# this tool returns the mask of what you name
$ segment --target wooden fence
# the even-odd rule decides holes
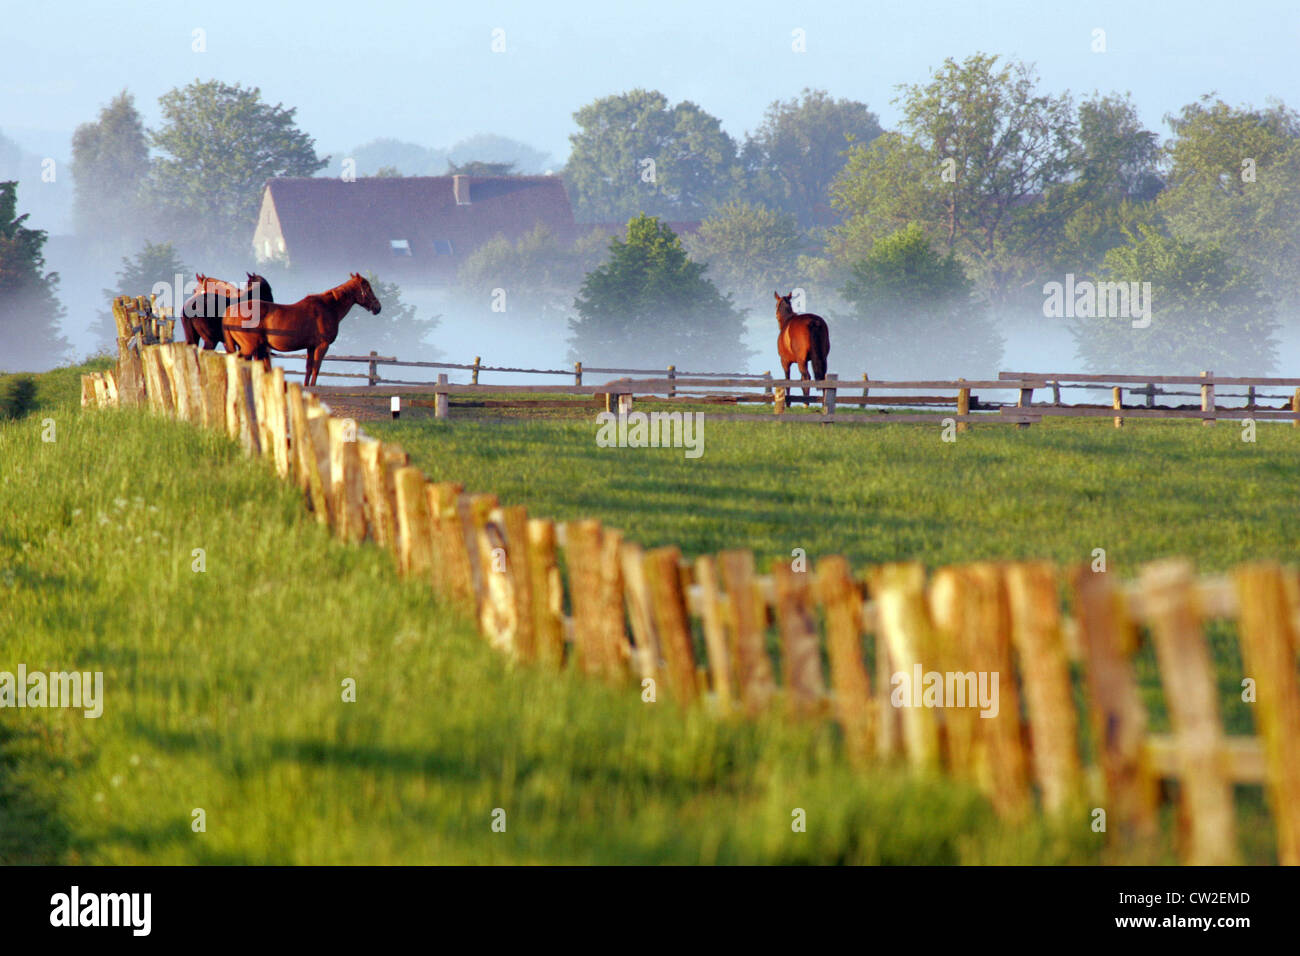
[[[1225,577],[1198,579],[1183,559],[1150,564],[1132,585],[1082,567],[1061,571],[1049,563],[978,563],[926,571],[917,563],[887,564],[855,574],[844,557],[824,556],[806,569],[782,558],[763,576],[751,551],[733,550],[685,561],[675,546],[646,550],[595,519],[556,524],[452,482],[430,482],[398,444],[377,441],[275,369],[179,344],[124,348],[116,370],[83,377],[83,406],[147,406],[153,413],[220,430],[300,487],[312,514],[341,538],[390,549],[401,574],[428,582],[435,592],[475,618],[489,643],[517,660],[548,668],[567,667],[638,693],[653,685],[657,698],[742,718],[777,710],[796,720],[835,719],[848,757],[862,767],[902,762],[920,773],[944,772],[982,787],[999,814],[1013,821],[1033,812],[1064,816],[1085,827],[1104,809],[1106,839],[1142,858],[1156,846],[1162,778],[1179,781],[1178,854],[1188,864],[1238,862],[1234,785],[1262,784],[1273,812],[1279,862],[1300,865],[1300,681],[1297,677],[1300,576],[1273,563],[1246,564]],[[1213,658],[1203,629],[1211,619],[1235,620],[1257,736],[1229,736],[1223,731]],[[945,697],[937,707],[898,697],[904,679],[933,673],[959,694],[981,675],[998,675],[995,717]],[[1170,733],[1152,735],[1133,657],[1145,639],[1153,642]]]

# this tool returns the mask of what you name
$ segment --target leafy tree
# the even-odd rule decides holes
[[[953,253],[940,254],[919,224],[913,223],[877,241],[867,256],[854,266],[842,294],[854,310],[831,329],[840,356],[852,355],[864,369],[882,378],[921,379],[940,377],[959,369],[990,375],[998,367],[1004,343],[989,316],[986,307],[972,297],[972,285]]]
[[[552,163],[550,155],[517,140],[495,134],[483,133],[476,134],[458,142],[448,150],[448,163],[461,164],[472,161],[482,161],[492,163],[509,163],[523,174],[535,174],[544,172]]]
[[[1145,322],[1142,317],[1078,318],[1070,324],[1079,357],[1093,370],[1164,374],[1210,369],[1222,374],[1257,375],[1269,372],[1276,366],[1277,328],[1272,300],[1252,271],[1233,264],[1223,250],[1211,244],[1196,244],[1166,235],[1144,226],[1124,244],[1108,252],[1100,280],[1150,284],[1150,325],[1134,328],[1134,321]]]
[[[328,158],[317,158],[313,139],[295,126],[295,110],[264,103],[258,89],[212,81],[195,81],[186,87],[171,90],[160,98],[164,121],[162,128],[151,132],[151,143],[165,154],[155,162],[151,184],[152,196],[173,221],[186,223],[185,241],[194,245],[196,255],[242,261],[250,241],[266,179],[285,176],[311,176],[328,164]]]
[[[699,232],[686,241],[691,257],[708,265],[711,277],[721,288],[735,292],[745,301],[755,298],[768,299],[773,288],[787,286],[803,239],[793,216],[776,212],[764,206],[736,200],[723,206],[702,222]]]
[[[830,205],[829,188],[845,164],[849,146],[868,144],[882,133],[878,118],[865,104],[847,99],[834,99],[826,91],[804,89],[801,98],[771,103],[759,128],[746,139],[741,156],[748,186],[747,193],[776,210],[795,216],[802,227],[831,224],[836,219]]]
[[[425,319],[418,318],[415,306],[403,301],[400,288],[397,284],[380,280],[374,273],[368,273],[367,278],[383,308],[377,317],[358,309],[353,310],[350,317],[341,323],[339,334],[333,346],[334,351],[340,354],[368,354],[370,350],[408,360],[436,361],[444,354],[428,340],[440,323],[437,316]]]
[[[65,358],[72,346],[60,333],[60,321],[65,311],[57,296],[59,279],[57,273],[46,273],[43,249],[47,236],[44,230],[30,229],[24,225],[28,215],[17,215],[17,181],[0,182],[0,340],[5,344],[0,353],[0,371],[32,370],[57,364]]]
[[[1300,292],[1300,116],[1278,103],[1265,110],[1235,109],[1220,101],[1204,101],[1184,107],[1179,116],[1168,119],[1176,135],[1169,145],[1171,187],[1160,199],[1160,209],[1171,231],[1182,239],[1214,243],[1224,249],[1237,264],[1257,272],[1276,301],[1292,301]]]
[[[388,166],[384,166],[375,171],[372,178],[403,178],[403,174],[396,167]]]
[[[655,217],[642,215],[629,221],[626,240],[615,237],[609,241],[609,260],[587,275],[575,304],[579,317],[571,321],[570,360],[643,368],[688,364],[696,370],[727,370],[744,367],[751,352],[743,345],[744,313],[705,276],[706,266],[689,259],[677,234]]]
[[[350,159],[355,165],[353,172],[358,176],[376,175],[380,169],[389,168],[401,170],[402,175],[415,176],[438,176],[445,172],[448,161],[446,151],[430,148],[414,143],[388,138],[380,138],[354,148],[337,157],[332,157],[329,169],[331,175],[342,175],[344,171],[343,163]]]
[[[102,350],[116,355],[117,341],[116,324],[111,311],[111,301],[119,295],[150,295],[157,284],[164,283],[173,287],[175,296],[183,294],[185,282],[192,277],[187,267],[181,260],[171,242],[155,244],[147,241],[144,246],[134,257],[123,257],[115,288],[102,290],[105,308],[89,328]],[[173,315],[179,315],[179,306],[173,306]],[[176,333],[180,335],[179,320]],[[180,276],[180,287],[175,286]]]
[[[102,109],[96,121],[79,125],[73,135],[71,169],[75,182],[74,215],[77,233],[94,238],[121,237],[135,234],[142,228],[140,191],[149,173],[149,155],[142,118],[135,108],[133,97],[124,90]]]
[[[608,241],[597,232],[572,244],[561,241],[544,225],[539,224],[531,231],[513,242],[500,235],[479,247],[466,261],[458,272],[458,283],[462,292],[469,296],[471,307],[491,308],[498,290],[505,291],[505,308],[512,314],[532,315],[545,319],[557,319],[570,315],[573,301],[586,273],[600,264]]]
[[[848,218],[833,236],[831,252],[849,262],[867,253],[873,240],[917,221],[944,250],[956,253],[985,295],[999,304],[1023,289],[1060,226],[1062,209],[1055,208],[1050,216],[1038,214],[1039,200],[1070,180],[1074,150],[1073,111],[1069,97],[1040,93],[1033,68],[1018,61],[1000,65],[996,56],[976,54],[959,63],[948,58],[927,84],[903,87],[899,101],[903,115],[900,133],[883,135],[867,146],[855,146],[832,190],[832,204]]]
[[[662,93],[637,89],[630,92],[598,99],[573,114],[580,131],[570,137],[572,149],[564,174],[580,221],[621,221],[642,211],[666,218],[698,219],[731,196],[739,173],[736,142],[722,130],[720,121],[687,100],[672,107]]]

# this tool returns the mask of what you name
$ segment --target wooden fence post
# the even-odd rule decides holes
[[[1146,398],[1146,404],[1148,408],[1154,408],[1155,404],[1156,388],[1154,383],[1148,383],[1144,391]]]
[[[1063,813],[1080,801],[1083,791],[1082,768],[1077,746],[1078,722],[1073,700],[1069,659],[1062,635],[1055,569],[1046,562],[1011,565],[1005,570],[1011,616],[1012,637],[1021,665],[1032,746],[1032,760],[1035,777],[1042,791],[1044,806],[1049,813]]]
[[[962,416],[969,416],[970,410],[970,391],[969,387],[963,387],[958,390],[957,407],[957,415],[959,419],[957,426],[957,431],[960,432],[968,431],[970,426],[968,421],[963,420]],[[966,380],[963,378],[958,378],[959,383]]]
[[[620,682],[626,672],[622,655],[624,642],[621,570],[618,556],[622,536],[618,532],[602,529],[600,522],[593,518],[567,523],[565,527],[577,665],[583,673],[600,677],[611,682]]]
[[[398,468],[394,476],[399,540],[399,568],[402,574],[413,577],[430,577],[432,564],[430,521],[427,496],[425,490],[426,481],[421,470],[414,466]]]
[[[318,522],[329,525],[330,521],[329,510],[329,499],[324,486],[324,478],[321,474],[304,401],[303,385],[292,383],[288,385],[286,402],[292,431],[295,463],[295,475]]]
[[[642,565],[650,598],[650,608],[658,644],[663,658],[669,691],[684,707],[694,703],[698,695],[690,618],[679,571],[680,551],[675,547],[653,549],[644,555]]]
[[[321,493],[327,505],[318,514],[321,520],[333,527],[340,521],[340,504],[334,495],[333,460],[330,447],[329,422],[330,417],[313,394],[303,392],[309,437],[308,446],[315,456],[316,463],[315,472],[319,479]]]
[[[1293,427],[1300,427],[1300,388],[1297,388],[1293,394],[1291,411],[1297,416],[1291,420]]]
[[[1238,862],[1233,787],[1223,755],[1225,741],[1219,714],[1214,668],[1204,636],[1194,588],[1194,575],[1190,563],[1180,558],[1147,564],[1142,570],[1140,581],[1173,730],[1178,761],[1181,803],[1191,827],[1185,861],[1193,865],[1230,865]]]
[[[1020,389],[1017,403],[1017,407],[1024,408],[1032,408],[1032,403],[1034,387]],[[1021,429],[1029,427],[1029,422],[1022,422],[1017,424]]]
[[[674,383],[676,376],[676,366],[671,364],[667,368],[667,378],[669,382],[668,398],[676,398],[676,388]]]
[[[1278,862],[1284,865],[1300,866],[1300,684],[1294,671],[1298,645],[1294,621],[1295,603],[1288,599],[1282,569],[1276,563],[1260,563],[1237,568],[1233,575],[1240,608],[1239,636],[1246,672],[1255,682],[1257,695],[1251,711],[1263,748],[1266,764],[1267,792],[1277,834]]]
[[[555,525],[552,521],[541,519],[528,519],[528,565],[534,614],[534,635],[537,659],[542,665],[555,669],[561,668],[564,662],[565,642],[563,615],[563,585],[556,559]]]
[[[537,658],[535,596],[533,592],[530,566],[527,509],[523,506],[506,506],[499,509],[498,523],[504,532],[506,555],[506,573],[509,577],[514,605],[514,626],[513,651],[518,658],[527,662]]]
[[[634,642],[633,653],[636,671],[642,680],[648,679],[658,681],[662,655],[652,608],[653,599],[647,579],[644,551],[639,544],[629,542],[623,544],[620,554],[627,610]]]
[[[1136,638],[1124,607],[1122,595],[1116,591],[1107,572],[1094,572],[1086,564],[1072,570],[1072,590],[1086,677],[1089,715],[1096,751],[1106,785],[1108,830],[1114,844],[1138,844],[1140,851],[1157,833],[1156,811],[1157,789],[1149,758],[1144,748],[1147,720],[1130,657]]]
[[[863,767],[871,761],[875,747],[875,718],[870,679],[863,664],[861,639],[862,629],[862,596],[852,579],[847,561],[842,556],[829,556],[817,562],[816,596],[825,609],[828,657],[837,718],[843,730],[847,756],[856,767]]]
[[[785,387],[773,387],[773,396],[774,414],[779,415],[784,414],[786,410],[787,390]]]
[[[727,714],[736,698],[734,677],[724,621],[724,612],[716,562],[712,556],[699,556],[694,563],[695,577],[699,595],[699,608],[711,679],[711,688],[715,696],[716,705],[720,713]]]
[[[1211,380],[1210,384],[1201,385],[1201,399],[1202,411],[1211,413],[1210,417],[1203,419],[1203,425],[1215,425],[1215,420],[1212,415],[1216,408],[1215,393],[1215,387],[1213,383],[1213,371],[1207,371],[1201,372],[1201,377]]]
[[[1112,407],[1116,410],[1122,410],[1122,388],[1118,386],[1112,388]],[[1115,429],[1122,427],[1124,421],[1122,416],[1116,415],[1113,421]]]
[[[200,385],[202,392],[202,413],[203,423],[206,427],[224,432],[226,428],[225,399],[226,391],[226,364],[221,356],[214,352],[205,350],[199,353],[200,373]]]
[[[863,410],[865,411],[867,407],[867,400],[869,397],[869,389],[868,385],[869,379],[868,373],[864,372],[862,377],[863,385],[862,391],[863,405]]]
[[[370,358],[368,364],[368,386],[375,387],[378,381],[377,366],[377,351],[371,350],[369,353]]]
[[[444,419],[448,418],[449,414],[449,395],[446,391],[435,390],[435,418]],[[437,382],[438,386],[445,386],[448,382],[448,377],[446,373],[439,373],[437,377]]]
[[[236,430],[236,435],[246,455],[260,454],[258,426],[252,391],[252,375],[250,363],[230,354],[227,358],[227,429],[231,427],[232,419]]]
[[[775,692],[772,663],[767,652],[765,639],[766,621],[766,604],[755,579],[753,554],[749,551],[729,550],[720,553],[717,557],[725,589],[729,622],[731,629],[731,657],[734,662],[739,695],[746,715],[752,717],[767,709]]]
[[[287,411],[284,372],[283,368],[276,366],[264,379],[264,406],[267,418],[267,426],[265,430],[269,444],[269,453],[272,454],[277,474],[283,479],[291,476],[291,466],[287,425]],[[353,434],[355,437],[355,423],[353,423]]]
[[[483,514],[476,524],[482,593],[479,609],[480,629],[492,647],[513,658],[519,656],[516,640],[518,631],[518,606],[514,587],[515,581],[510,571],[510,563],[502,510],[498,506]]]
[[[823,415],[829,417],[833,418],[836,410],[836,397],[837,391],[836,387],[823,388]],[[826,373],[826,380],[838,380],[838,373]]]
[[[474,359],[473,367],[471,373],[471,384],[475,385],[479,385],[479,374],[481,362],[481,357],[476,355]]]
[[[581,387],[583,383],[582,362],[579,361],[574,363],[575,385],[577,387]]]
[[[330,416],[327,420],[331,466],[331,497],[335,505],[335,532],[339,538],[358,543],[366,537],[364,498],[364,481],[361,472],[355,421]]]
[[[794,716],[803,718],[820,716],[824,710],[826,695],[821,665],[821,651],[816,618],[813,607],[809,571],[793,571],[787,558],[777,558],[771,567],[775,594],[775,607],[781,647],[781,662],[788,707]]]
[[[139,407],[147,402],[146,394],[143,363],[139,348],[131,346],[128,340],[119,338],[119,356],[117,364],[117,374],[120,404],[127,407]],[[115,303],[115,314],[118,308]]]
[[[1058,406],[1061,404],[1060,384],[1059,381],[1052,381],[1052,386],[1053,400],[1052,398],[1053,405]]]
[[[924,570],[919,563],[886,564],[875,570],[874,586],[880,617],[880,633],[888,647],[889,666],[895,674],[903,674],[908,682],[915,682],[915,675],[924,668],[924,657],[934,645],[933,631],[924,591]],[[901,717],[903,741],[909,764],[916,770],[936,770],[939,765],[939,745],[938,726],[933,712],[915,704],[921,692],[921,687],[914,687],[910,696],[915,697],[886,718]],[[882,711],[894,710],[890,697],[886,696],[881,703]]]
[[[632,393],[624,392],[617,393],[617,412],[620,417],[624,417],[632,413],[634,400]]]
[[[772,387],[770,383],[772,378],[772,372],[769,370],[764,372],[763,376],[765,383],[763,391],[764,399],[766,400],[772,398]]]

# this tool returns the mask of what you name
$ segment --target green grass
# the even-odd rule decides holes
[[[775,716],[756,723],[722,721],[576,678],[511,667],[463,620],[432,600],[427,587],[397,579],[388,555],[371,546],[344,546],[309,519],[295,490],[218,435],[135,411],[77,409],[77,368],[41,376],[38,413],[0,425],[0,670],[102,670],[105,677],[104,716],[90,720],[71,710],[0,709],[0,863],[191,863],[1094,862],[1103,858],[1084,813],[1058,825],[1003,826],[983,799],[965,787],[887,770],[853,773],[841,758],[833,725],[805,726]],[[581,463],[627,461],[627,454],[592,459],[573,430],[559,448],[524,441],[525,432],[451,426],[415,449],[426,466],[458,466],[521,502],[555,481],[551,457]],[[670,472],[702,484],[697,511],[716,521],[721,504],[704,505],[728,474],[738,481],[749,467],[734,459],[722,479],[705,479],[706,470]],[[513,481],[500,480],[513,436],[538,454],[516,461]],[[707,465],[723,464],[726,444],[711,433]],[[752,529],[742,498],[732,496],[725,512]],[[791,832],[793,809],[807,811],[807,833]],[[508,814],[505,834],[490,829],[496,807]],[[356,680],[356,703],[340,699],[346,678]],[[206,812],[206,833],[190,829],[195,808]],[[56,441],[42,442],[45,418],[54,418]],[[206,571],[193,571],[196,548],[204,550]],[[468,453],[473,434],[492,447]],[[662,533],[692,525],[678,516]],[[435,441],[451,441],[445,463]]]
[[[1129,422],[1120,430],[1103,421],[1050,421],[1027,429],[982,424],[947,444],[938,425],[822,426],[730,421],[706,417],[704,455],[691,461],[678,449],[597,448],[595,410],[578,420],[456,419],[367,423],[370,432],[401,443],[433,478],[465,482],[467,490],[496,492],[503,502],[527,504],[534,515],[566,519],[597,516],[646,546],[676,544],[691,555],[731,548],[751,548],[763,563],[802,547],[809,556],[843,553],[856,565],[915,559],[932,566],[983,559],[1050,558],[1064,563],[1092,561],[1094,548],[1105,549],[1108,569],[1130,577],[1143,562],[1176,554],[1191,557],[1203,571],[1261,558],[1295,561],[1300,554],[1300,510],[1296,506],[1294,477],[1300,430],[1260,422],[1255,443],[1243,442],[1241,425],[1226,420],[1211,428],[1188,422]]]

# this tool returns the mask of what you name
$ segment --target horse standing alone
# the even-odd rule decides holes
[[[795,313],[792,304],[793,293],[783,296],[778,292],[774,292],[776,303],[776,314],[780,329],[777,345],[784,378],[789,380],[791,365],[798,365],[802,379],[824,380],[827,369],[827,358],[830,347],[829,328],[821,316],[810,313]],[[810,397],[810,388],[803,387],[806,400]],[[808,368],[809,361],[812,365],[811,377]]]
[[[305,386],[315,386],[323,357],[337,336],[340,322],[353,305],[359,305],[377,316],[382,309],[367,279],[354,272],[345,283],[321,293],[307,296],[295,303],[281,304],[265,301],[250,303],[230,305],[223,317],[223,328],[244,359],[261,359],[265,368],[270,370],[270,350],[285,352],[306,349],[306,365]]]

